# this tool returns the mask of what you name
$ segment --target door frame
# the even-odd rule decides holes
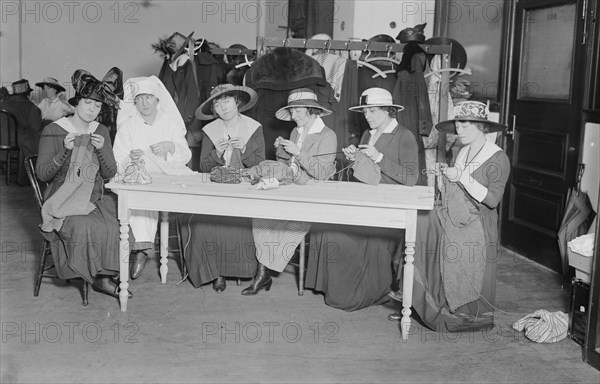
[[[522,42],[516,42],[517,36],[522,36],[522,25],[521,20],[517,20],[518,9],[525,1],[528,6],[539,7],[548,7],[565,3],[565,0],[506,0],[504,11],[504,36],[502,46],[502,54],[503,60],[501,64],[500,83],[501,106],[500,111],[500,121],[508,125],[509,132],[514,130],[510,116],[515,113],[516,102],[516,95],[519,91],[519,75],[520,71],[519,54],[515,52],[516,46],[522,47]],[[587,2],[573,0],[576,4],[576,13],[575,40],[571,83],[573,88],[568,102],[574,105],[580,112],[583,108],[584,93],[580,87],[583,83],[586,65],[585,47],[581,47],[581,39],[584,28],[584,23],[581,16]],[[569,116],[569,124],[574,127],[573,132],[574,137],[570,137],[568,145],[574,147],[574,153],[565,157],[565,173],[567,177],[564,193],[565,197],[567,190],[576,184],[576,170],[580,157],[581,141],[581,120],[576,116]],[[513,180],[513,171],[511,173],[500,209],[500,243],[507,248],[512,249],[511,244],[505,244],[503,233],[504,222],[510,213],[510,208],[512,203],[510,190]],[[513,146],[513,137],[504,134],[502,146],[512,163],[513,159],[513,152],[509,152],[509,147]]]

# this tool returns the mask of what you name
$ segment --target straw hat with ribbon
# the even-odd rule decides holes
[[[488,129],[488,133],[503,131],[507,126],[494,122],[488,120],[489,109],[487,105],[481,102],[475,101],[464,101],[457,104],[454,108],[454,112],[455,116],[454,119],[441,122],[436,125],[436,128],[440,131],[448,133],[456,134],[456,121],[465,121],[483,123]]]
[[[210,97],[197,108],[195,114],[196,118],[200,120],[211,120],[219,117],[212,111],[212,104],[215,99],[227,95],[236,95],[241,102],[241,105],[237,108],[240,113],[251,109],[256,103],[258,99],[257,93],[252,89],[248,87],[229,84],[220,84],[211,91]]]
[[[320,116],[326,116],[331,114],[332,112],[319,104],[317,96],[313,90],[306,88],[300,88],[290,92],[287,102],[288,104],[276,111],[275,116],[280,120],[291,121],[291,116],[288,109],[296,107],[315,108],[322,110]]]
[[[393,107],[397,109],[397,112],[401,111],[405,108],[403,106],[393,103],[392,96],[390,92],[382,88],[378,88],[370,88],[366,90],[361,94],[360,101],[359,105],[349,108],[350,111],[358,112],[362,112],[362,109],[369,107]]]
[[[51,77],[47,77],[42,80],[42,81],[35,84],[37,86],[41,88],[43,88],[45,85],[54,88],[57,92],[58,93],[66,91],[66,89],[60,84],[59,83],[57,79]]]

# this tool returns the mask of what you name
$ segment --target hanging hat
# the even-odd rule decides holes
[[[458,41],[451,38],[445,37],[433,37],[424,41],[425,44],[434,45],[451,45],[450,64],[451,67],[454,68],[464,69],[466,67],[467,59],[467,54],[465,48]],[[430,65],[431,61],[435,55],[431,54],[427,54],[427,60]]]
[[[378,88],[374,87],[366,90],[362,93],[360,98],[359,105],[349,108],[350,111],[358,112],[362,112],[362,109],[368,107],[383,107],[387,106],[396,108],[397,112],[402,111],[405,107],[393,103],[392,96],[390,92],[382,88]]]
[[[449,120],[441,122],[436,125],[436,128],[440,131],[448,133],[456,134],[456,121],[467,121],[484,123],[487,127],[489,132],[497,132],[505,130],[507,126],[494,122],[488,120],[489,109],[487,105],[481,102],[475,101],[464,101],[457,104],[454,108],[454,112],[455,116],[453,120]]]
[[[24,79],[22,79],[12,83],[12,91],[13,89],[12,95],[27,95],[33,91],[30,87],[28,80]]]
[[[292,120],[288,109],[296,107],[316,108],[321,110],[321,116],[326,116],[332,113],[331,111],[325,108],[318,103],[318,99],[316,93],[310,89],[306,88],[302,88],[291,91],[288,97],[287,105],[276,111],[275,115],[279,120],[290,121]]]
[[[396,43],[396,40],[392,37],[390,35],[384,34],[378,34],[368,39],[368,42],[372,42],[391,43]]]
[[[406,28],[400,31],[400,32],[396,38],[398,40],[402,43],[413,42],[423,43],[425,41],[424,30],[427,23],[423,23],[425,24],[420,24],[413,27]]]
[[[212,101],[225,95],[237,95],[242,103],[238,108],[239,113],[249,110],[256,104],[258,97],[257,93],[252,89],[248,87],[229,84],[220,84],[211,91],[210,97],[197,108],[195,114],[196,118],[200,120],[210,120],[219,117],[212,110]]]
[[[187,37],[178,32],[173,33],[172,35],[165,39],[166,38],[159,39],[158,43],[153,43],[152,46],[155,52],[160,52],[160,55],[170,62],[172,62],[180,56],[189,45],[193,35],[195,31],[192,31]]]
[[[75,89],[75,96],[68,100],[69,104],[76,106],[81,98],[85,98],[95,100],[112,106],[118,109],[119,107],[120,97],[123,97],[123,91],[122,72],[118,67],[113,67],[107,72],[102,81],[98,80],[87,71],[80,69],[75,71],[71,78],[73,86]]]
[[[45,84],[46,85],[51,87],[55,89],[58,93],[66,91],[66,89],[60,84],[59,84],[57,79],[51,77],[47,77],[42,80],[42,81],[35,84],[37,86],[41,88],[43,88]]]

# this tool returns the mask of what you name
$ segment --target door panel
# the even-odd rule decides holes
[[[583,73],[581,66],[583,50],[577,38],[582,25],[580,18],[582,3],[574,0],[519,0],[515,10],[515,22],[511,88],[509,99],[509,127],[513,134],[507,138],[506,152],[511,160],[512,172],[506,192],[502,216],[502,244],[525,256],[557,271],[561,271],[561,263],[558,249],[557,234],[563,214],[567,191],[574,184],[579,142],[579,113],[581,109]]]

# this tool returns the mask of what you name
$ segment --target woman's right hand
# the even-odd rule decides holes
[[[224,153],[227,148],[229,144],[229,140],[227,140],[223,138],[223,139],[218,140],[215,144],[215,150],[216,150],[218,155],[220,156]]]
[[[349,146],[345,148],[341,148],[344,153],[347,160],[354,161],[355,159],[355,154],[357,150],[356,146],[352,144],[352,145]]]
[[[141,158],[144,152],[142,151],[144,150],[137,149],[133,149],[135,150],[131,150],[129,156],[133,162],[138,162]]]
[[[66,149],[71,150],[74,148],[74,142],[76,135],[72,133],[68,133],[64,139],[64,145]]]

